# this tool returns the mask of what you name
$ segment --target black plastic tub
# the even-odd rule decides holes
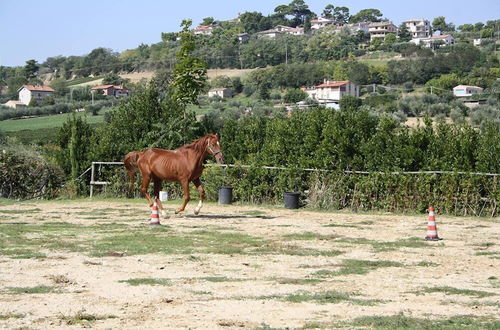
[[[285,208],[291,209],[295,209],[299,208],[299,201],[300,193],[298,192],[285,192],[284,194],[284,198]]]
[[[219,196],[218,203],[221,204],[231,204],[232,202],[232,192],[233,188],[231,187],[226,187],[224,186],[219,188]]]

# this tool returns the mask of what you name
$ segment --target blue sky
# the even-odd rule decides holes
[[[32,0],[0,0],[0,65],[10,66],[24,65],[27,60],[34,59],[41,63],[49,56],[65,55],[83,55],[98,47],[107,47],[120,52],[126,49],[135,48],[141,43],[151,44],[160,41],[161,32],[169,32],[178,31],[182,19],[191,18],[194,25],[200,23],[203,18],[209,16],[222,20],[233,18],[246,11],[259,11],[266,15],[272,13],[276,5],[287,4],[292,0],[259,0],[245,1],[223,0],[188,1],[132,0],[105,1],[87,0],[83,1],[61,0],[36,1]],[[437,16],[445,16],[447,21],[457,25],[500,18],[500,0],[479,0],[475,1],[449,0],[390,1],[386,0],[371,1],[367,0],[336,1],[320,0],[305,0],[314,13],[320,14],[325,6],[330,3],[336,6],[347,6],[353,14],[364,8],[376,8],[381,10],[384,15],[398,25],[405,19],[423,17],[431,20]]]

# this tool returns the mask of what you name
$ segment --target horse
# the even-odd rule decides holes
[[[203,171],[203,163],[208,155],[212,155],[218,164],[223,164],[224,160],[219,141],[219,136],[215,134],[208,134],[190,143],[174,150],[169,150],[154,148],[145,150],[138,159],[137,164],[142,177],[142,181],[140,189],[142,193],[149,203],[150,207],[153,206],[153,201],[148,193],[148,187],[151,180],[154,182],[154,198],[163,215],[166,215],[159,197],[159,192],[161,188],[161,182],[164,180],[180,183],[182,187],[184,198],[182,205],[174,212],[177,214],[185,210],[185,208],[190,199],[189,184],[191,182],[195,185],[199,193],[200,200],[193,214],[198,215],[205,199],[205,192],[201,184],[200,177]]]
[[[137,162],[139,158],[142,154],[144,152],[140,151],[131,151],[124,157],[123,162],[126,170],[130,179],[129,188],[129,193],[131,196],[135,183],[135,178],[136,174],[139,170]]]

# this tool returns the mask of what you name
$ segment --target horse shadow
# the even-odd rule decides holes
[[[189,214],[185,214],[181,216],[189,219],[241,219],[256,219],[254,218],[266,220],[274,219],[277,217],[273,216],[257,215],[253,216],[247,215],[221,215],[203,214],[197,215]]]

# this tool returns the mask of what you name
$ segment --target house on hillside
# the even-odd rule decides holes
[[[244,32],[244,33],[237,34],[238,39],[240,42],[240,43],[248,41],[250,39],[250,35],[249,34]]]
[[[54,91],[51,87],[46,86],[24,85],[18,89],[19,101],[28,106],[33,99],[35,99],[38,105],[41,101],[41,100],[45,98],[53,95]]]
[[[5,103],[1,105],[8,107],[15,109],[24,108],[28,106],[20,101],[14,100],[10,100]]]
[[[428,38],[432,36],[431,26],[429,21],[422,18],[423,19],[410,19],[406,21],[403,22],[406,26],[408,30],[411,34],[412,35],[412,39],[415,39]]]
[[[385,38],[389,33],[397,34],[398,29],[396,25],[394,25],[391,21],[388,21],[384,22],[378,22],[372,23],[369,25],[370,41],[372,41],[376,38]]]
[[[416,39],[412,39],[411,42],[417,44],[417,45],[421,44],[425,47],[430,48],[445,46],[454,44],[454,39],[452,35],[446,34],[447,35],[442,35],[434,36],[427,38]]]
[[[320,103],[326,104],[333,103],[339,103],[340,99],[345,95],[351,95],[359,97],[359,86],[358,86],[350,81],[330,81],[325,79],[323,83],[319,85],[311,87],[302,88],[309,96],[311,99],[316,100]]]
[[[214,25],[200,25],[193,29],[193,33],[197,35],[211,35],[212,33],[215,29],[221,27],[217,24],[212,24]]]
[[[211,97],[218,96],[222,98],[231,98],[232,96],[232,92],[230,89],[226,88],[214,88],[208,91],[208,97]]]
[[[100,85],[92,88],[91,87],[91,92],[94,93],[102,93],[103,95],[110,96],[120,97],[125,96],[129,96],[130,92],[127,88],[122,85],[119,86],[115,85]]]
[[[318,30],[323,28],[327,26],[334,25],[337,23],[335,19],[331,19],[322,17],[319,17],[319,18],[311,20],[311,29],[314,30]]]
[[[351,31],[351,33],[356,33],[360,31],[367,33],[369,32],[369,28],[372,23],[370,22],[357,22],[359,23],[354,23],[345,25],[345,27]]]
[[[263,37],[274,38],[278,35],[288,34],[295,35],[303,35],[304,33],[304,28],[299,27],[295,28],[281,25],[278,25],[272,29],[258,32],[256,34],[257,37]]]
[[[475,94],[479,94],[483,93],[483,88],[476,86],[459,85],[453,88],[453,92],[454,96],[459,97],[467,97],[471,96]]]

